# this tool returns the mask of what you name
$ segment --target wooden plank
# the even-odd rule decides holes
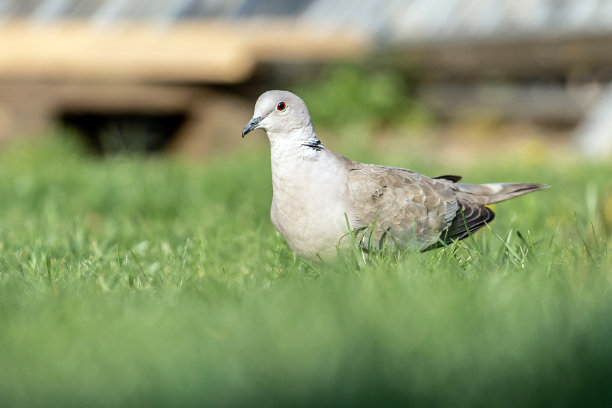
[[[263,61],[312,61],[333,60],[364,55],[370,45],[365,38],[355,33],[305,26],[291,22],[261,21],[219,23],[214,22],[184,23],[165,28],[143,23],[137,24],[115,25],[98,29],[84,22],[67,22],[32,25],[27,22],[9,22],[0,28],[0,78],[69,80],[230,83],[243,82],[253,74],[256,64]]]

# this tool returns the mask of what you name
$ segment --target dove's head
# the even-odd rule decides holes
[[[245,127],[242,132],[243,137],[248,133],[256,129],[263,128],[271,139],[277,137],[301,137],[306,134],[312,133],[312,126],[310,116],[305,103],[297,96],[291,92],[278,90],[272,90],[264,93],[259,97],[255,105],[254,113],[253,117]]]

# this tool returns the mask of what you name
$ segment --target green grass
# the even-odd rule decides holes
[[[0,406],[248,406],[389,405],[397,403],[427,406],[553,406],[604,405],[612,399],[612,272],[610,235],[612,202],[611,165],[571,161],[527,165],[518,157],[456,168],[409,158],[402,165],[430,174],[463,173],[467,182],[506,181],[534,181],[550,184],[554,188],[498,205],[492,231],[484,231],[454,247],[428,252],[366,256],[357,251],[327,265],[310,264],[294,257],[268,221],[271,188],[268,151],[258,149],[201,163],[189,163],[170,158],[123,157],[93,160],[61,137],[0,151]],[[382,163],[386,158],[362,156]]]

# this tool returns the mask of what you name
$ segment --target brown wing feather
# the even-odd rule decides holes
[[[422,249],[437,241],[441,232],[450,226],[459,207],[454,192],[450,187],[452,182],[445,180],[436,180],[405,169],[355,163],[349,175],[349,190],[351,195],[353,227],[365,227],[377,221],[373,236],[377,244],[388,233],[401,247],[413,247]]]

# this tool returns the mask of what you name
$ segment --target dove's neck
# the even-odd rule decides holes
[[[293,130],[291,134],[269,134],[271,150],[271,160],[273,187],[277,193],[282,190],[288,188],[293,184],[300,184],[307,181],[303,179],[313,176],[313,171],[316,172],[320,163],[326,156],[328,152],[319,140],[311,128],[302,130]]]
[[[268,136],[270,141],[272,165],[274,170],[275,163],[281,165],[290,163],[294,163],[298,160],[317,160],[325,148],[318,138],[311,127],[299,129],[293,129],[289,134],[279,133],[269,133]]]

